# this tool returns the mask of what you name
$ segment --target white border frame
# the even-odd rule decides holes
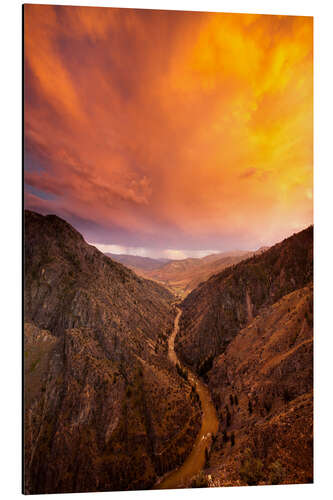
[[[315,182],[314,198],[315,204],[315,485],[305,485],[220,488],[205,490],[182,490],[94,493],[68,495],[72,499],[104,497],[125,500],[161,499],[218,498],[256,500],[282,498],[328,498],[332,487],[332,403],[331,368],[333,351],[331,306],[332,268],[332,216],[333,156],[332,152],[333,78],[332,50],[333,46],[332,5],[329,0],[308,1],[304,0],[135,0],[100,1],[96,0],[48,1],[38,0],[26,3],[154,8],[163,9],[295,15],[314,15],[315,65],[315,134],[314,166]],[[2,150],[1,237],[1,296],[2,314],[2,353],[0,365],[1,397],[1,430],[0,467],[1,473],[0,491],[3,498],[12,499],[21,497],[21,167],[21,81],[21,27],[22,19],[21,2],[17,0],[6,0],[1,3],[1,51],[2,72],[0,97],[2,114],[1,127]],[[52,495],[52,498],[64,498],[63,495]]]

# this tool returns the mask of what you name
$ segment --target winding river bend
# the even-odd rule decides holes
[[[197,436],[191,452],[182,465],[168,474],[155,488],[162,489],[182,488],[186,486],[189,480],[203,469],[205,461],[205,449],[210,447],[212,438],[212,434],[216,433],[218,429],[218,421],[214,405],[212,403],[208,389],[199,379],[195,374],[188,370],[188,378],[191,384],[196,386],[196,389],[201,401],[202,407],[202,422],[200,430]],[[174,322],[174,328],[168,343],[168,356],[173,363],[178,363],[183,367],[175,352],[174,345],[175,339],[179,329],[179,320],[181,315],[181,311],[178,307],[177,315]]]

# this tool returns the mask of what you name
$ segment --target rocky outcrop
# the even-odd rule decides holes
[[[24,493],[81,492],[148,488],[156,482],[157,477],[175,466],[190,452],[200,421],[199,405],[193,405],[190,385],[180,377],[175,368],[167,359],[167,338],[172,329],[174,316],[173,296],[162,286],[139,277],[86,243],[80,234],[67,223],[56,216],[44,216],[27,211],[25,215],[25,332],[24,357],[25,378],[24,439],[25,450],[24,467]],[[179,429],[183,429],[182,447],[179,443]]]

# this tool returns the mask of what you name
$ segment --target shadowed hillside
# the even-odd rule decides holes
[[[200,424],[200,411],[197,403],[191,400],[191,388],[167,359],[167,338],[172,329],[174,316],[173,297],[165,288],[153,282],[140,278],[131,271],[107,257],[84,241],[81,235],[62,219],[25,211],[25,332],[24,355],[25,383],[25,493],[51,493],[146,488],[154,484],[158,476],[179,464],[190,451]]]

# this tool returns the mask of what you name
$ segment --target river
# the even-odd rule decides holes
[[[214,405],[211,400],[210,394],[208,389],[194,373],[188,370],[188,378],[190,383],[195,386],[201,401],[202,407],[202,422],[200,430],[196,438],[194,445],[190,454],[186,459],[184,463],[176,469],[167,474],[155,488],[162,489],[182,488],[186,486],[191,478],[200,472],[204,468],[205,458],[205,449],[210,447],[212,438],[212,434],[216,433],[218,429],[218,421]],[[181,315],[181,311],[179,308],[174,323],[174,328],[168,342],[168,356],[173,363],[178,363],[183,366],[176,354],[174,347],[175,339],[179,329],[179,320]]]

